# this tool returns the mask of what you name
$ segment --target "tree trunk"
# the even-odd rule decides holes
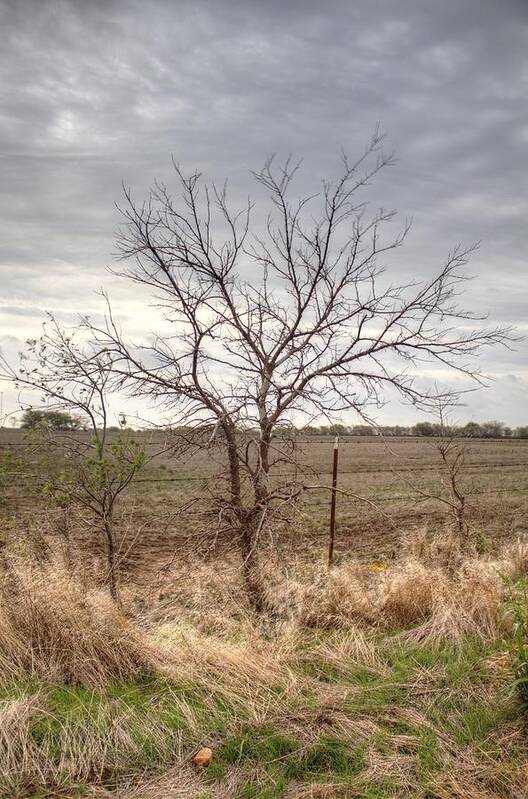
[[[120,606],[119,584],[117,570],[117,564],[115,548],[115,541],[113,525],[113,520],[106,515],[103,520],[104,531],[106,538],[107,562],[107,582],[111,596],[115,603]]]
[[[70,536],[70,507],[66,507],[61,509],[57,524],[57,530],[62,540],[61,545],[63,561],[68,573],[71,574],[73,569],[73,561]]]
[[[252,516],[246,520],[241,531],[241,553],[243,561],[243,573],[244,581],[250,605],[253,610],[258,614],[262,614],[265,608],[266,602],[259,566],[258,547],[258,536],[259,528],[258,517]]]
[[[260,530],[262,518],[262,507],[266,507],[262,500],[263,496],[267,494],[267,448],[265,452],[266,473],[258,473],[254,487],[255,491],[255,504],[249,512],[243,507],[239,452],[236,437],[236,428],[224,422],[223,427],[227,441],[227,451],[230,476],[231,498],[231,509],[239,536],[243,578],[250,606],[257,614],[261,614],[265,607],[265,597],[259,569],[258,546],[258,537]]]

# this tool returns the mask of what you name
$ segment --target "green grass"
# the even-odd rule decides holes
[[[271,686],[262,705],[246,703],[224,688],[151,677],[142,681],[111,684],[104,692],[28,679],[10,680],[0,684],[0,702],[35,696],[43,712],[36,714],[29,727],[30,745],[57,768],[65,756],[73,757],[83,741],[112,742],[112,726],[120,722],[126,734],[100,768],[95,757],[91,772],[78,780],[65,773],[56,782],[64,796],[81,797],[90,781],[115,786],[126,774],[163,772],[204,743],[213,747],[214,759],[203,775],[203,797],[207,799],[210,786],[223,783],[235,769],[247,775],[236,799],[281,799],[294,785],[335,785],[335,794],[370,799],[402,796],[432,798],[434,781],[445,770],[454,769],[458,750],[480,753],[487,773],[503,773],[506,761],[510,772],[526,761],[525,747],[519,740],[504,751],[504,733],[522,712],[512,695],[504,695],[504,677],[486,666],[484,658],[497,652],[497,644],[485,645],[471,637],[458,646],[419,646],[380,636],[375,639],[381,669],[344,660],[335,666],[317,660],[317,646],[324,642],[331,647],[339,638],[319,635],[304,640],[292,665],[300,680],[296,692]],[[0,797],[40,799],[52,794],[21,771],[0,783]],[[372,771],[372,762],[389,764],[393,761],[406,765],[400,772]],[[331,727],[334,719],[351,723],[350,731]],[[363,735],[354,733],[354,724],[365,725]],[[292,716],[307,720],[292,727]],[[325,722],[316,720],[320,710]]]

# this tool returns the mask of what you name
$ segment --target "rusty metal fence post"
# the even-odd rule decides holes
[[[339,451],[339,437],[337,434],[334,441],[333,456],[333,465],[332,488],[331,495],[330,518],[330,530],[328,556],[328,568],[332,567],[334,555],[335,533],[336,504],[337,490],[338,463]]]

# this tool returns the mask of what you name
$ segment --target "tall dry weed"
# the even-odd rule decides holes
[[[503,593],[501,578],[493,564],[475,559],[463,563],[456,574],[445,579],[442,589],[435,593],[435,599],[430,617],[420,625],[406,633],[405,637],[422,643],[437,644],[445,641],[458,642],[468,635],[475,635],[485,639],[491,639],[497,636],[502,618],[501,612]]]

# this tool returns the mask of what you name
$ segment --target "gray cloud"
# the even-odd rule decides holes
[[[295,153],[306,159],[298,190],[312,190],[321,178],[335,170],[339,148],[358,151],[379,119],[400,162],[369,190],[373,201],[413,216],[414,225],[407,244],[390,263],[395,272],[406,277],[432,271],[456,242],[483,241],[469,268],[479,279],[468,287],[468,303],[497,321],[511,321],[527,329],[526,224],[528,207],[525,166],[528,149],[528,7],[524,0],[399,0],[328,0],[324,3],[301,0],[136,1],[0,0],[0,277],[0,335],[22,340],[39,328],[42,307],[69,314],[75,309],[96,312],[100,304],[94,290],[109,285],[120,313],[134,319],[138,298],[104,271],[111,258],[122,179],[141,197],[155,175],[170,178],[170,153],[186,167],[202,169],[211,179],[231,178],[234,197],[243,197],[251,189],[248,169],[259,166],[269,152]],[[489,410],[494,398],[509,423],[521,423],[528,376],[522,343],[515,354],[485,354],[482,366],[498,376],[495,385],[469,404],[468,415]],[[523,389],[505,389],[508,374],[517,378]]]

